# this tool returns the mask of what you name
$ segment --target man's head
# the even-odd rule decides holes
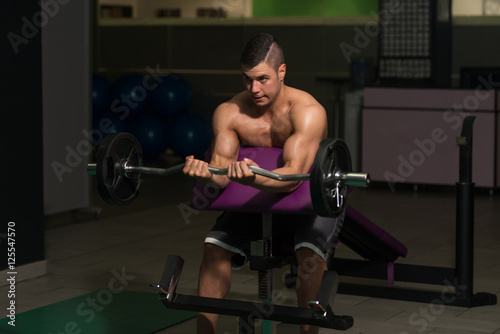
[[[269,106],[275,101],[279,94],[284,83],[284,79],[286,71],[286,67],[284,60],[283,52],[276,39],[269,34],[261,33],[250,40],[247,44],[241,56],[241,65],[245,87],[256,104],[261,107]]]
[[[284,56],[283,51],[277,40],[272,35],[265,33],[260,33],[254,37],[248,42],[241,55],[241,64],[242,68],[252,68],[263,62],[267,63],[277,71],[282,64],[284,64]]]

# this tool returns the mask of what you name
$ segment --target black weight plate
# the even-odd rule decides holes
[[[129,133],[114,133],[105,137],[98,148],[96,155],[96,174],[99,194],[108,204],[124,206],[130,204],[138,195],[142,182],[141,173],[135,173],[125,176],[123,172],[123,165],[126,160],[129,165],[138,167],[142,165],[142,150],[139,143],[135,137]]]
[[[340,139],[324,139],[320,144],[320,146],[316,154],[314,164],[310,176],[310,186],[312,203],[315,210],[318,215],[328,217],[337,217],[345,212],[347,205],[348,186],[342,184],[339,189],[340,194],[343,198],[342,206],[337,207],[337,199],[333,195],[337,183],[334,176],[337,171],[341,171],[345,173],[352,172],[352,166],[350,152],[345,142]]]

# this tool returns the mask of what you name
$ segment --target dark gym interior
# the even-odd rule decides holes
[[[277,37],[285,52],[286,84],[308,92],[325,108],[328,118],[328,137],[344,139],[350,151],[353,172],[371,174],[370,186],[350,188],[345,223],[330,266],[340,276],[329,302],[334,314],[352,316],[354,322],[344,333],[397,334],[407,333],[458,334],[500,333],[500,308],[496,301],[500,293],[500,196],[500,144],[499,131],[500,44],[495,42],[500,33],[500,0],[353,0],[347,1],[225,0],[27,1],[5,0],[0,15],[2,31],[0,75],[2,141],[7,146],[0,170],[2,195],[0,287],[0,333],[195,333],[196,308],[169,307],[149,284],[160,284],[169,254],[182,257],[184,264],[176,292],[180,296],[195,296],[204,238],[221,211],[192,208],[195,180],[178,172],[169,176],[143,175],[139,193],[129,205],[111,205],[98,189],[101,181],[88,170],[98,158],[97,150],[104,137],[115,132],[132,132],[142,146],[144,166],[166,169],[183,163],[187,154],[204,157],[213,137],[210,120],[217,106],[244,89],[239,61],[242,49],[251,37],[264,31]],[[233,272],[233,282],[227,300],[235,301],[234,310],[247,301],[259,306],[258,273],[247,266]],[[297,323],[275,320],[282,311],[276,304],[274,314],[261,309],[254,326],[257,333],[300,333]],[[296,306],[295,290],[286,283],[294,269],[288,265],[274,270],[274,303],[285,306]],[[241,319],[227,310],[221,312],[217,333],[242,333]],[[326,325],[318,333],[341,331]],[[385,249],[385,245],[396,245],[404,250]]]

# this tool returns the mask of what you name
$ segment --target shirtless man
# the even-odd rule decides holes
[[[309,93],[284,85],[286,67],[282,50],[275,38],[267,34],[260,34],[249,41],[242,54],[241,67],[246,90],[219,106],[215,111],[213,117],[214,140],[212,157],[210,163],[187,157],[183,173],[223,188],[230,182],[236,182],[265,191],[278,192],[292,192],[300,185],[300,181],[283,182],[253,174],[247,165],[258,165],[248,158],[237,162],[239,146],[283,147],[284,166],[273,171],[282,174],[299,174],[308,173],[312,165],[321,140],[327,137],[327,117],[324,109]],[[218,219],[217,223],[207,237],[199,275],[198,294],[205,297],[224,298],[230,289],[232,266],[243,265],[247,255],[246,244],[242,243],[241,238],[259,237],[261,226],[250,220],[261,216],[232,213],[225,213]],[[293,239],[299,267],[297,282],[298,307],[308,308],[308,301],[316,299],[325,267],[324,255],[338,232],[332,220],[313,216],[295,217],[290,215],[284,218],[284,228],[293,227],[295,235]],[[199,313],[197,323],[197,333],[214,333],[218,315]],[[208,165],[228,169],[227,175],[212,175],[208,169]],[[318,327],[301,325],[301,333],[318,333]],[[276,219],[272,224],[276,228]]]

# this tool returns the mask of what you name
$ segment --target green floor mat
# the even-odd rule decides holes
[[[10,325],[11,319],[5,318],[0,320],[0,333],[45,334],[77,333],[108,334],[144,334],[153,333],[191,319],[197,316],[195,312],[182,311],[166,309],[158,299],[158,294],[150,293],[126,291],[113,291],[106,289],[98,291],[15,315],[15,326]]]

